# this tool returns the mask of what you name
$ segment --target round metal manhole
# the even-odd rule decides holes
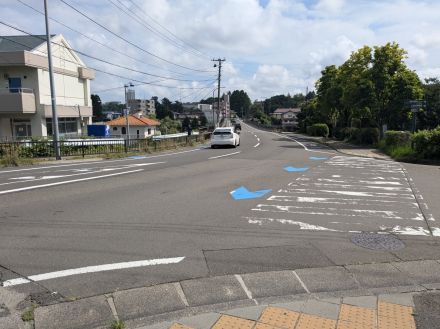
[[[389,234],[365,233],[359,233],[351,236],[351,241],[355,244],[361,247],[374,250],[383,250],[392,251],[399,250],[405,248],[405,244],[400,240],[394,236]]]

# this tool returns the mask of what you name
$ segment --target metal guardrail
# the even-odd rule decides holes
[[[194,142],[204,141],[208,134],[200,135],[183,136],[169,139],[155,140],[151,138],[143,139],[133,139],[127,140],[120,139],[68,140],[58,142],[61,150],[61,156],[82,156],[118,153],[139,152],[151,152],[155,151],[175,148],[181,146],[186,146],[190,145]],[[31,141],[0,142],[0,158],[10,156],[29,158],[49,158],[55,156],[54,147],[54,142],[49,140],[37,141]]]

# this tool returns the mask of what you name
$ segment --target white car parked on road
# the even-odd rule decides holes
[[[233,127],[220,127],[215,129],[211,136],[211,148],[214,148],[218,146],[231,146],[236,147],[240,145],[240,136],[236,133],[235,132]]]

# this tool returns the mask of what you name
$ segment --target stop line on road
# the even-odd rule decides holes
[[[311,230],[355,233],[363,231],[412,235],[440,236],[440,228],[434,227],[435,221],[432,215],[426,213],[427,205],[421,202],[422,198],[412,187],[404,169],[400,164],[393,162],[368,158],[341,156],[335,156],[317,167],[311,172],[305,173],[274,194],[270,195],[264,203],[258,204],[250,210],[252,214],[243,217],[250,224],[263,226],[272,225],[288,225],[304,230]]]

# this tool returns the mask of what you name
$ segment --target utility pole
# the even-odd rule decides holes
[[[46,30],[47,46],[48,62],[48,66],[50,82],[51,101],[52,111],[52,124],[53,140],[55,155],[56,160],[61,160],[61,156],[59,138],[59,134],[58,119],[56,107],[56,97],[54,81],[52,60],[51,41],[49,28],[48,15],[47,4],[47,0],[44,0],[45,22]]]
[[[129,147],[130,138],[129,131],[129,113],[130,113],[129,109],[127,92],[127,88],[135,86],[134,85],[134,84],[130,82],[129,84],[125,84],[124,86],[125,94],[125,109],[126,127],[126,134],[125,151],[127,154]]]
[[[221,59],[219,58],[217,59],[212,59],[212,61],[217,62],[218,62],[218,65],[216,64],[214,64],[214,68],[218,66],[218,92],[217,107],[217,122],[219,118],[220,108],[220,95],[221,77],[221,72],[222,62],[226,61],[226,59],[225,58]]]

